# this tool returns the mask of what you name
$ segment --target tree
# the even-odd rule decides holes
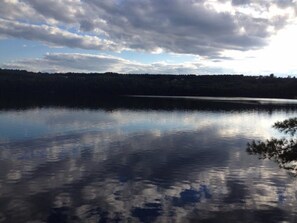
[[[291,118],[281,122],[277,122],[272,126],[277,129],[281,132],[285,133],[289,135],[287,138],[283,138],[279,139],[274,138],[264,141],[253,141],[247,145],[247,152],[250,154],[258,154],[260,159],[267,159],[265,158],[271,159],[278,163],[280,167],[288,170],[297,177],[297,140],[296,136],[297,128],[297,118]]]

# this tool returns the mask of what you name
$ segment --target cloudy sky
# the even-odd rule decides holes
[[[125,73],[172,73],[176,74],[185,73],[205,74],[222,73],[266,74],[274,73],[280,76],[284,76],[297,74],[297,64],[295,60],[295,53],[297,49],[297,0],[157,0],[28,0],[0,0],[0,67],[24,69],[35,71],[60,72],[70,71],[79,72],[104,72],[109,71]]]

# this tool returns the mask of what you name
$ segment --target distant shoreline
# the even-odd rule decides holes
[[[27,99],[54,100],[62,98],[72,100],[94,100],[97,98],[130,95],[154,96],[171,97],[201,97],[208,98],[220,97],[215,100],[241,100],[246,97],[250,101],[256,101],[252,98],[264,98],[259,103],[265,103],[269,98],[271,103],[274,101],[270,99],[297,99],[297,79],[294,77],[281,78],[272,76],[255,76],[233,75],[167,75],[129,74],[105,73],[92,73],[88,74],[84,73],[37,73],[18,70],[12,70],[0,69],[0,100],[20,100]]]
[[[217,97],[197,96],[165,96],[147,95],[124,95],[128,97],[147,98],[152,98],[171,99],[183,99],[200,100],[213,101],[232,102],[238,102],[249,103],[247,102],[262,104],[297,104],[297,99],[293,99],[275,98],[260,98],[240,97]]]

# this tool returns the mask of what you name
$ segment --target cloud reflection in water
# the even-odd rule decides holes
[[[18,222],[40,220],[44,222],[92,222],[126,220],[148,222],[166,222],[170,221],[183,222],[192,219],[198,219],[205,222],[218,221],[221,217],[239,219],[245,216],[246,222],[260,222],[263,216],[278,216],[270,222],[290,220],[294,217],[296,202],[296,182],[271,162],[257,159],[246,154],[245,149],[246,142],[253,138],[270,136],[277,133],[269,130],[272,123],[294,113],[277,112],[270,114],[263,112],[251,111],[247,112],[151,111],[118,110],[111,112],[99,110],[50,109],[0,112],[0,132],[5,132],[5,125],[9,125],[9,119],[15,123],[15,132],[5,133],[0,142],[0,220]],[[41,131],[34,132],[30,135],[32,125]]]

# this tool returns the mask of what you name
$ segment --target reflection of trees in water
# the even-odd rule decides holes
[[[297,176],[297,137],[294,135],[297,131],[297,118],[291,118],[281,122],[277,122],[272,126],[277,129],[281,132],[285,133],[289,135],[287,138],[275,139],[277,138],[272,138],[265,141],[253,141],[248,144],[247,152],[250,154],[258,154],[260,158],[264,159],[266,158],[274,160],[278,163],[280,167],[288,170],[296,176]]]

